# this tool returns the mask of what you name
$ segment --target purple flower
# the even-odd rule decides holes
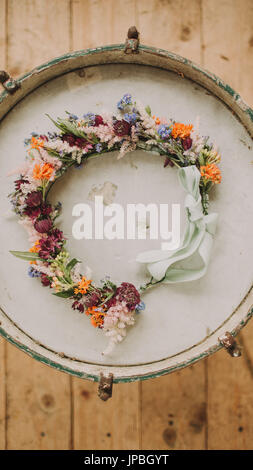
[[[42,274],[31,266],[28,269],[28,275],[33,278],[38,277],[42,276],[40,275]]]
[[[97,153],[100,153],[102,150],[102,146],[99,142],[95,147]]]

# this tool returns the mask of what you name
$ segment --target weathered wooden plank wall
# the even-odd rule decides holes
[[[253,323],[240,336],[245,351],[242,358],[233,360],[222,351],[207,360],[174,374],[146,382],[114,386],[114,398],[106,404],[98,401],[96,395],[96,384],[69,377],[36,362],[0,339],[0,449],[240,449],[253,449],[253,350],[251,338],[253,334]],[[129,25],[136,24],[140,31],[142,43],[168,49],[190,58],[216,73],[238,90],[249,103],[253,106],[253,0],[124,0],[0,0],[0,69],[6,69],[16,76],[53,57],[68,51],[123,41]]]

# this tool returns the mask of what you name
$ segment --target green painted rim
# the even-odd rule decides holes
[[[253,109],[248,106],[242,99],[238,93],[217,76],[209,72],[193,62],[176,54],[161,49],[140,45],[139,50],[145,53],[158,56],[172,60],[176,64],[184,64],[212,82],[222,90],[228,96],[232,99],[242,113],[253,123]],[[25,82],[35,75],[43,72],[52,67],[63,62],[70,61],[79,57],[83,57],[93,55],[100,53],[124,51],[124,44],[117,44],[108,46],[77,51],[60,56],[41,65],[17,79],[17,83],[21,84]],[[85,373],[59,363],[35,351],[24,344],[19,342],[7,333],[4,329],[0,327],[0,335],[21,350],[40,362],[59,370],[80,378],[87,379],[97,382],[99,381],[99,376],[95,374]],[[193,364],[198,361],[212,354],[223,347],[219,341],[217,343],[203,352],[190,359],[172,366],[167,367],[154,372],[126,377],[115,377],[113,383],[123,383],[149,379],[161,376],[175,371]],[[253,305],[240,321],[238,326],[233,329],[230,333],[234,336],[245,326],[253,315]],[[46,79],[43,83],[33,87],[30,91],[9,106],[6,112],[4,112],[1,119],[21,100],[25,98],[27,94],[48,81],[57,77],[57,73],[53,78]],[[0,95],[0,112],[1,110],[1,105],[7,101],[10,96],[7,91],[3,91]],[[96,366],[102,371],[105,369],[113,372],[113,369],[122,368],[122,366],[106,366],[101,364]],[[124,366],[123,368],[130,371],[139,365],[134,366]],[[157,366],[161,363],[171,358],[156,361]],[[236,313],[237,308],[228,319],[223,323],[226,323]],[[243,124],[252,136],[253,130],[249,130],[244,122]],[[138,64],[138,60],[129,63]],[[171,357],[180,356],[181,352]],[[58,74],[60,75],[67,73],[71,70]],[[219,330],[222,326],[221,324],[215,331]],[[74,359],[66,357],[66,359],[74,361]],[[79,68],[86,67],[83,63]],[[152,66],[160,68],[157,64]],[[206,87],[200,82],[199,82],[202,87]],[[21,331],[16,325],[14,327]],[[213,331],[209,338],[215,333]],[[17,96],[20,91],[21,89],[17,91]],[[47,349],[42,344],[42,348]],[[194,349],[194,345],[189,349]],[[22,333],[29,337],[23,331]],[[76,69],[74,66],[72,71]],[[57,356],[57,352],[53,353]],[[109,61],[106,63],[113,63]],[[119,61],[117,63],[124,63]],[[84,364],[84,362],[78,361]]]

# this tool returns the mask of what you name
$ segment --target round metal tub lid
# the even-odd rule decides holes
[[[219,79],[186,59],[162,50],[140,46],[138,54],[124,54],[123,44],[67,54],[37,68],[17,80],[17,90],[5,90],[0,97],[1,210],[0,317],[0,333],[11,342],[38,360],[56,368],[80,377],[98,380],[101,372],[105,375],[112,373],[114,382],[130,381],[158,376],[188,365],[218,350],[222,345],[219,339],[227,331],[236,334],[252,315],[252,235],[250,226],[253,202],[252,191],[252,156],[253,112],[231,88]],[[53,117],[62,116],[66,110],[81,115],[89,111],[113,110],[118,100],[128,91],[145,105],[149,104],[155,115],[168,116],[183,122],[194,122],[199,117],[201,135],[208,135],[219,147],[222,158],[223,183],[212,193],[211,208],[219,213],[219,225],[210,266],[206,276],[199,281],[173,286],[160,286],[145,294],[146,310],[138,316],[137,324],[109,357],[101,356],[105,341],[100,332],[92,329],[87,318],[71,310],[69,302],[53,296],[37,282],[27,277],[25,264],[10,256],[9,249],[27,250],[26,235],[14,216],[9,215],[10,208],[7,196],[11,189],[11,181],[5,175],[24,160],[23,140],[33,131],[44,133],[54,128],[44,114],[48,113]],[[71,234],[73,205],[77,202],[90,202],[93,194],[107,184],[114,201],[123,205],[129,202],[183,203],[184,197],[179,187],[174,169],[163,170],[161,157],[135,151],[118,161],[114,152],[102,158],[90,161],[81,171],[73,170],[63,181],[56,184],[51,196],[53,201],[62,200],[63,214],[60,224],[68,239],[68,250],[92,268],[95,281],[108,274],[117,281],[139,282],[143,275],[134,260],[144,241],[74,240]]]

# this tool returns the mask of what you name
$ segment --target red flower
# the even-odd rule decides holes
[[[86,307],[88,308],[93,306],[97,306],[100,303],[101,299],[101,292],[98,290],[94,290],[89,294],[85,296],[85,300],[84,302]]]
[[[34,224],[34,228],[40,233],[48,233],[52,227],[52,220],[49,218],[44,218],[46,219],[36,220],[36,222]]]
[[[42,273],[41,276],[41,282],[43,286],[49,286],[51,284],[50,280],[46,274]]]
[[[114,131],[116,135],[122,137],[130,134],[131,128],[131,124],[124,120],[116,120],[114,124]]]
[[[20,189],[21,184],[25,184],[23,183],[29,184],[29,182],[21,178],[22,179],[17,180],[13,183],[15,183],[15,189],[18,190]]]
[[[76,300],[76,301],[73,302],[72,307],[75,310],[79,310],[82,314],[84,311],[84,307],[80,302]]]
[[[186,137],[186,138],[182,140],[182,144],[185,151],[186,150],[190,149],[192,145],[192,141],[191,137]]]
[[[66,134],[62,136],[62,140],[65,142],[67,142],[72,148],[72,146],[76,146],[80,148],[85,148],[88,142],[85,138],[79,137],[77,137],[71,134]]]
[[[80,148],[82,149],[86,147],[84,146],[86,146],[88,142],[84,138],[78,137],[75,140],[75,145]]]
[[[104,125],[104,122],[102,116],[98,115],[95,115],[95,120],[94,122],[95,126]]]
[[[23,213],[32,219],[35,218],[36,218],[41,214],[41,210],[40,207],[27,207],[24,211]]]
[[[114,296],[107,302],[107,307],[110,308],[110,307],[115,305],[117,301],[121,302],[125,302],[127,307],[129,311],[134,310],[134,309],[139,302],[140,304],[140,295],[139,293],[133,284],[125,282],[123,282],[116,290],[116,292]]]
[[[65,134],[62,136],[62,140],[65,142],[67,142],[70,146],[74,146],[75,144],[75,136],[71,134]]]
[[[42,202],[42,192],[40,191],[32,191],[32,192],[28,194],[25,200],[25,204],[29,207],[31,208],[40,206],[40,205]]]

